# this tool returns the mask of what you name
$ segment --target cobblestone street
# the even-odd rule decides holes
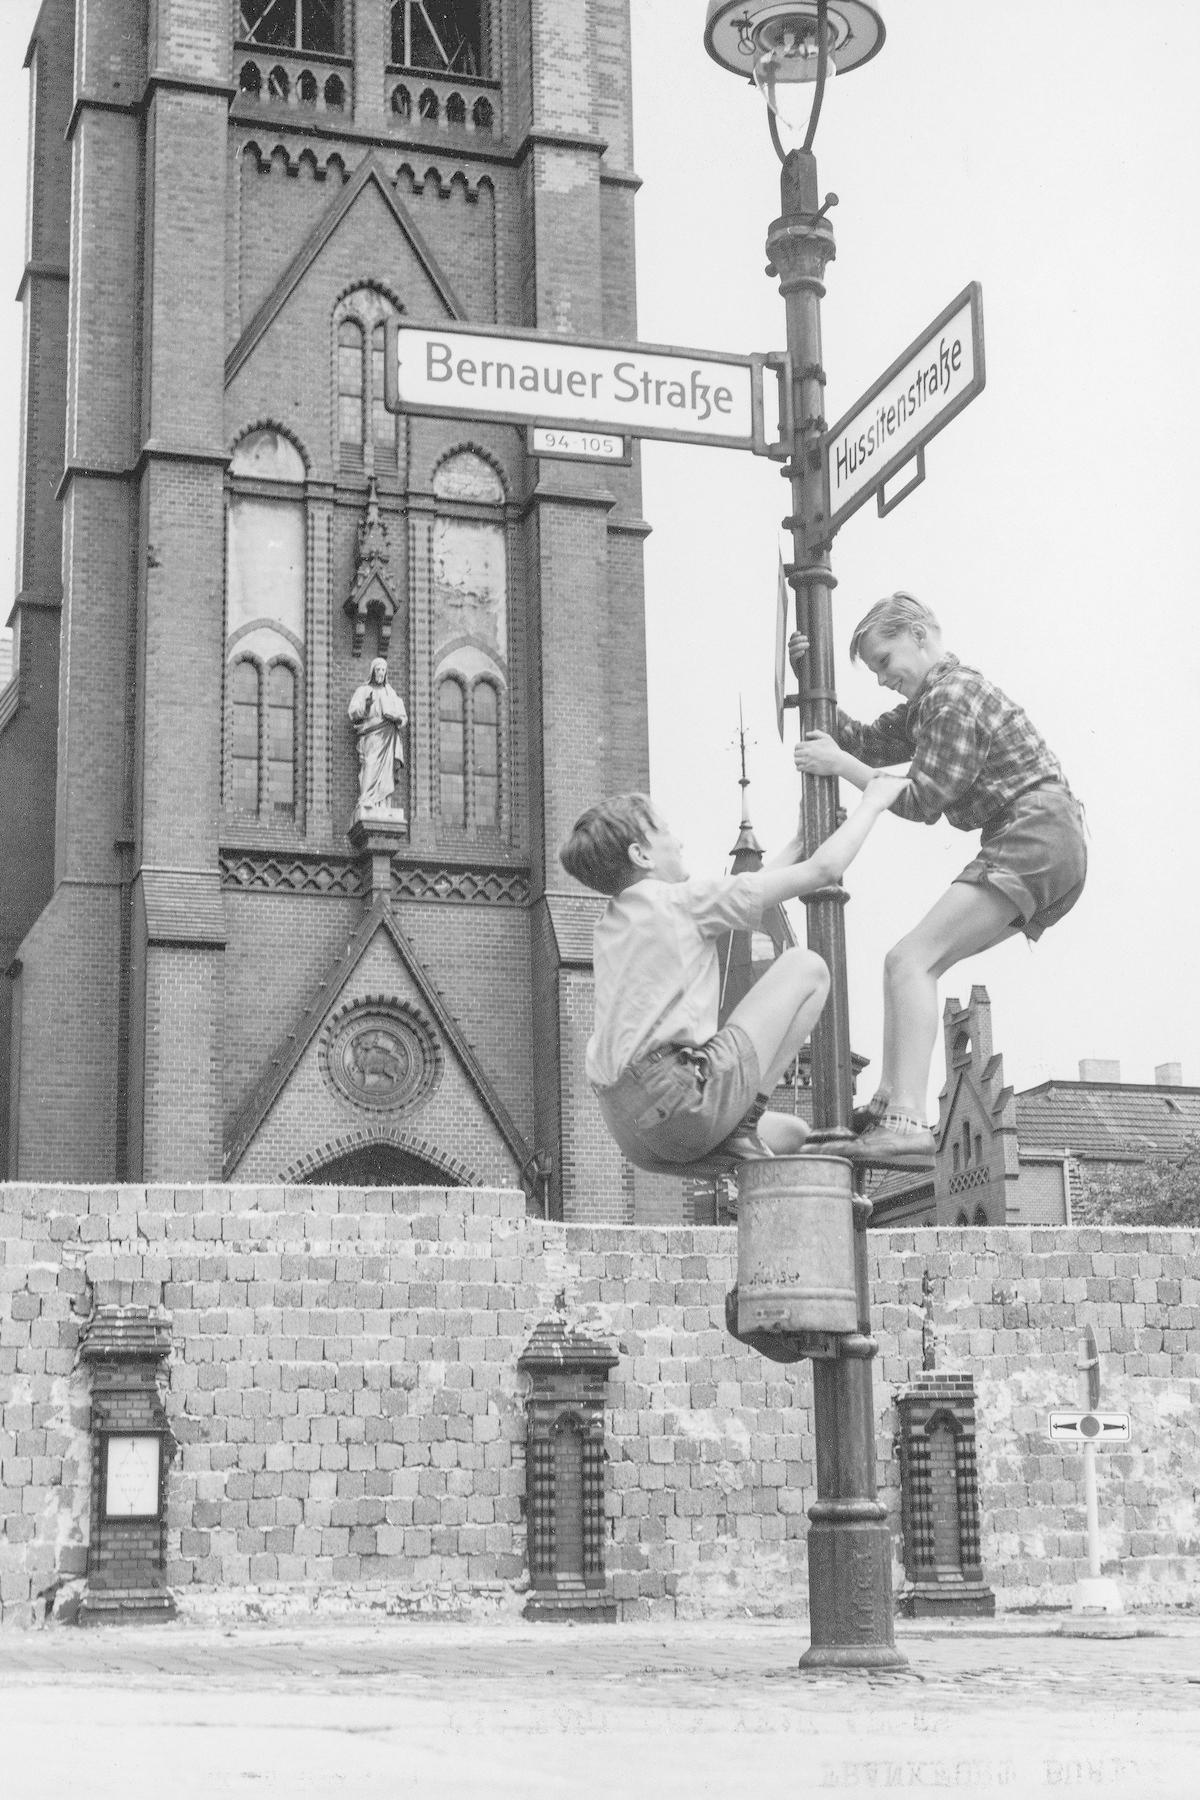
[[[0,1632],[0,1716],[5,1800],[37,1800],[80,1789],[101,1800],[141,1800],[168,1787],[173,1797],[388,1795],[557,1799],[567,1794],[702,1800],[784,1780],[789,1795],[918,1792],[1101,1795],[1117,1800],[1193,1800],[1200,1747],[1200,1620],[1140,1618],[1137,1638],[1068,1638],[1040,1621],[971,1628],[905,1628],[899,1638],[911,1668],[898,1674],[805,1673],[796,1666],[807,1641],[802,1624],[745,1621],[603,1627],[318,1622],[301,1626],[66,1628]]]

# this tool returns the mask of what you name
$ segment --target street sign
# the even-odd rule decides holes
[[[1130,1415],[1126,1413],[1100,1413],[1092,1411],[1062,1411],[1051,1411],[1049,1418],[1049,1435],[1052,1440],[1102,1444],[1130,1442]]]
[[[826,539],[874,493],[878,496],[881,515],[919,484],[924,472],[923,447],[985,387],[981,286],[973,281],[935,320],[828,432],[823,439],[827,519],[820,524],[819,535]],[[916,474],[888,498],[884,486],[916,457]]]
[[[631,460],[628,440],[619,434],[538,426],[529,429],[529,450],[531,455],[548,458],[599,461],[628,465]]]
[[[389,320],[384,393],[389,409],[409,413],[463,417],[735,447],[764,453],[762,378],[765,355],[742,358],[679,348],[545,337],[532,333],[498,333],[488,328],[420,327]]]

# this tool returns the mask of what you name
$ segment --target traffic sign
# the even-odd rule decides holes
[[[1049,1414],[1049,1435],[1052,1440],[1102,1444],[1130,1442],[1130,1414],[1123,1413],[1060,1410]]]
[[[597,340],[577,340],[454,326],[415,327],[394,319],[387,322],[384,395],[389,409],[409,413],[476,418],[742,448],[765,454],[762,390],[763,355],[740,358],[712,352]]]
[[[828,538],[872,495],[877,493],[880,514],[889,510],[924,478],[923,446],[985,387],[981,286],[972,281],[824,436],[822,444],[825,467],[826,519],[809,534]],[[889,498],[884,493],[885,484],[915,458],[916,474]]]

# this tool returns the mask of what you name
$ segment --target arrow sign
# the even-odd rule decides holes
[[[1089,1411],[1062,1411],[1051,1411],[1049,1418],[1049,1435],[1052,1440],[1099,1444],[1129,1442],[1130,1438],[1130,1415],[1126,1413],[1100,1413]]]

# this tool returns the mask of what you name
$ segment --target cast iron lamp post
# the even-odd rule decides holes
[[[837,196],[820,197],[812,145],[828,79],[868,61],[884,43],[884,25],[876,6],[852,0],[709,0],[704,46],[721,66],[754,79],[768,101],[771,137],[781,161],[781,212],[767,233],[768,272],[777,276],[786,308],[787,368],[782,388],[779,454],[790,482],[793,559],[786,572],[796,600],[796,625],[809,641],[800,677],[801,731],[837,732],[831,598],[835,583],[830,564],[822,442],[825,425],[820,319],[825,267],[836,252],[828,214]],[[801,1667],[903,1667],[906,1661],[893,1644],[890,1532],[875,1490],[875,1431],[871,1363],[877,1347],[870,1333],[865,1227],[870,1202],[855,1197],[855,1265],[859,1331],[838,1341],[838,1355],[813,1358],[817,1498],[809,1513],[808,1553],[811,1645]],[[850,1132],[852,1092],[843,908],[846,896],[839,884],[806,899],[808,945],[823,957],[831,974],[830,996],[812,1039],[814,1123],[825,1135],[830,1155]],[[804,776],[804,854],[811,857],[837,824],[837,779]],[[784,150],[778,121],[803,136],[802,147]]]

